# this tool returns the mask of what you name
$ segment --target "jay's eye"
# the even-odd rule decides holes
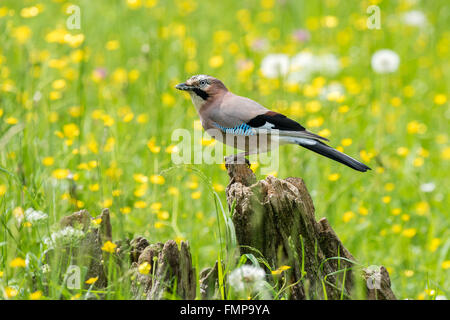
[[[200,86],[204,86],[208,83],[207,82],[206,80],[202,80],[199,82]]]

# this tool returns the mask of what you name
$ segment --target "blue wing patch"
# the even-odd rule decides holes
[[[244,123],[238,126],[237,126],[230,128],[225,127],[220,125],[216,123],[213,124],[218,127],[221,131],[227,134],[241,135],[246,136],[254,135],[255,134],[252,128],[248,125]]]

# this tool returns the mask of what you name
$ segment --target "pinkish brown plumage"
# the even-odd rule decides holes
[[[233,94],[226,87],[220,80],[208,75],[195,75],[185,82],[177,85],[176,89],[188,91],[201,120],[203,128],[216,139],[245,151],[232,157],[235,158],[256,153],[265,152],[271,149],[273,145],[296,144],[306,148],[362,172],[370,170],[366,165],[326,145],[322,140],[326,139],[307,130],[297,122],[281,114],[268,109],[251,99]],[[268,143],[263,146],[259,143],[252,143],[250,137],[267,137]]]

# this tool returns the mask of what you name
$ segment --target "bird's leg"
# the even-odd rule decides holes
[[[250,167],[250,163],[246,156],[248,156],[248,152],[242,152],[242,153],[226,156],[224,158],[226,164],[243,164],[244,162],[246,163],[248,167]]]

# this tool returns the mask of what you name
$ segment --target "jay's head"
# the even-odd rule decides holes
[[[219,80],[211,76],[205,75],[195,75],[188,79],[185,83],[181,83],[175,86],[176,89],[181,90],[188,91],[192,98],[198,98],[204,101],[215,97],[228,91],[224,84]]]

